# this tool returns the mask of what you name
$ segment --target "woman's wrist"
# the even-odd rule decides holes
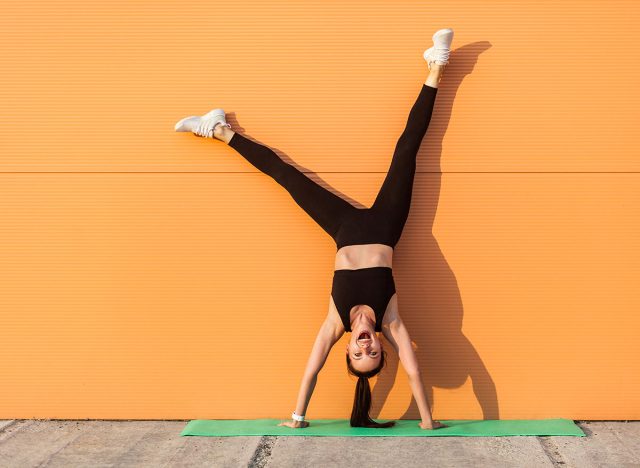
[[[304,421],[305,415],[299,415],[294,411],[291,416],[293,420],[301,422]]]

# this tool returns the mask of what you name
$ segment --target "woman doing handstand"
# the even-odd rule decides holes
[[[432,37],[434,45],[423,53],[430,72],[410,112],[406,126],[397,143],[388,172],[371,208],[358,208],[314,182],[293,166],[285,162],[272,150],[232,130],[226,121],[224,110],[217,108],[205,115],[184,118],[176,124],[175,131],[190,131],[199,136],[219,139],[233,148],[254,166],[271,177],[289,192],[295,202],[317,222],[335,241],[337,248],[328,315],[319,330],[305,370],[292,420],[279,424],[291,427],[305,427],[309,425],[304,416],[319,374],[332,347],[346,331],[352,334],[346,349],[347,371],[358,378],[350,422],[351,426],[370,427],[390,427],[396,422],[377,423],[370,418],[371,394],[368,379],[380,372],[385,363],[385,352],[376,332],[381,332],[394,348],[409,378],[412,391],[421,415],[420,428],[433,429],[446,426],[432,418],[416,356],[407,330],[398,312],[397,297],[392,269],[392,252],[399,240],[409,212],[418,151],[430,121],[440,80],[448,62],[453,30],[448,28],[437,31]]]

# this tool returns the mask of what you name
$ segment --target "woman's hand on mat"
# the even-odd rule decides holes
[[[285,421],[277,425],[280,426],[286,426],[294,428],[303,428],[309,426],[309,422],[307,421],[301,421],[292,420],[288,421]]]
[[[434,429],[447,427],[449,427],[435,420],[431,422],[433,423],[423,422],[419,423],[419,426],[423,429]]]

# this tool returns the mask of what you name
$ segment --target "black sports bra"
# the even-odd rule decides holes
[[[354,306],[362,304],[370,306],[373,310],[375,315],[375,332],[382,332],[382,324],[384,315],[390,300],[396,291],[392,268],[383,266],[376,266],[357,269],[344,269],[334,270],[331,294],[343,324],[345,332],[351,332],[350,311]]]

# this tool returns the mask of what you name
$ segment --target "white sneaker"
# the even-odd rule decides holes
[[[232,127],[225,121],[225,113],[223,109],[217,108],[201,116],[192,116],[186,117],[177,122],[174,129],[179,132],[188,132],[190,131],[199,136],[213,138],[213,130],[217,124],[222,124],[230,128]]]
[[[445,65],[449,63],[450,46],[452,42],[454,33],[451,28],[444,28],[446,29],[441,29],[435,32],[432,38],[434,45],[423,53],[423,57],[427,62],[429,70],[431,70],[431,64],[434,62],[439,65]]]

